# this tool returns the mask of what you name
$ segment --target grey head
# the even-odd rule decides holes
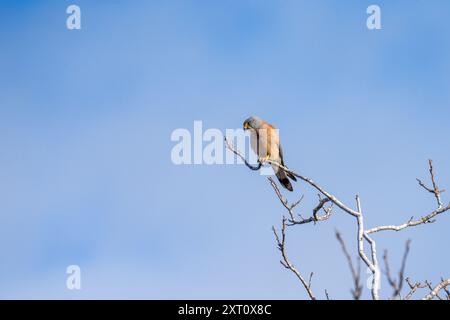
[[[264,121],[260,118],[256,116],[252,116],[250,117],[244,121],[243,125],[243,129],[245,130],[250,129],[258,129],[262,127]]]

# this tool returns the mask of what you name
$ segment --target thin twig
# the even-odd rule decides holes
[[[425,300],[431,300],[435,297],[439,297],[441,299],[438,294],[440,290],[444,289],[445,288],[450,285],[450,279],[448,279],[440,282],[436,287],[432,288],[431,292],[422,299]]]
[[[405,247],[405,251],[403,257],[401,267],[399,271],[398,281],[394,280],[391,275],[390,270],[388,259],[388,253],[386,249],[383,256],[383,258],[385,266],[385,271],[388,282],[392,287],[394,289],[393,296],[394,299],[399,298],[403,287],[404,279],[404,272],[405,270],[407,257],[409,253],[410,249],[410,245],[411,241],[409,239],[406,243]]]
[[[353,264],[352,259],[347,249],[344,241],[341,235],[336,229],[335,234],[337,239],[341,245],[342,250],[345,256],[351,271],[352,276],[354,284],[354,289],[351,290],[352,295],[354,299],[355,300],[359,300],[361,297],[363,288],[360,282],[361,278],[360,277],[360,268],[358,265],[358,271],[355,269]]]
[[[409,286],[410,287],[410,291],[409,292],[405,297],[403,300],[410,300],[413,295],[419,288],[423,288],[428,287],[424,284],[419,283],[421,282],[417,282],[413,284],[409,278],[406,278],[405,280]]]
[[[435,177],[433,164],[432,160],[428,161],[430,177],[432,182],[433,187],[431,188],[427,187],[420,179],[416,179],[421,187],[435,196],[438,206],[438,208],[427,215],[415,221],[411,218],[408,222],[397,226],[393,225],[380,226],[367,230],[368,234],[386,230],[399,231],[408,227],[412,227],[417,226],[422,224],[426,224],[435,222],[434,218],[440,214],[450,210],[450,203],[444,207],[441,198],[441,193],[445,192],[445,190],[440,190],[437,185]]]
[[[446,295],[446,299],[449,300],[450,300],[450,290],[446,287],[444,287],[443,290],[445,291]],[[442,278],[441,278],[441,282],[446,281]]]
[[[262,166],[262,163],[258,161],[258,165],[254,166],[247,161],[245,157],[229,143],[226,137],[224,137],[225,145],[226,143],[227,148],[240,158],[245,164],[248,168],[254,171],[258,171]]]
[[[433,219],[434,217],[447,211],[450,210],[450,202],[448,206],[439,208],[435,210],[426,216],[423,217],[415,221],[414,222],[411,218],[408,222],[401,225],[396,225],[398,226],[392,225],[380,226],[372,228],[366,231],[367,234],[370,234],[382,231],[390,230],[393,231],[399,231],[408,227],[412,227],[424,224],[436,222]]]
[[[434,194],[435,197],[439,208],[443,206],[440,195],[442,195],[440,194],[446,191],[444,190],[440,190],[438,186],[437,185],[435,178],[433,164],[431,158],[429,161],[429,171],[432,184],[432,188],[427,187],[420,179],[416,179],[421,187],[422,187],[427,191],[433,194]]]
[[[311,288],[311,281],[313,274],[312,272],[310,276],[309,281],[310,282],[306,282],[305,280],[298,270],[292,265],[287,256],[285,247],[286,231],[286,219],[284,216],[282,222],[281,234],[281,238],[279,237],[275,227],[271,227],[275,236],[278,248],[280,251],[282,256],[282,260],[280,262],[284,267],[292,271],[300,281],[303,286],[307,292],[311,300],[316,300]]]
[[[313,213],[311,217],[307,218],[303,218],[300,214],[297,214],[298,218],[296,218],[296,213],[295,215],[294,210],[303,199],[305,197],[303,196],[297,201],[291,205],[289,204],[287,200],[282,194],[279,187],[274,180],[270,177],[268,177],[268,181],[274,190],[278,198],[282,204],[288,212],[290,218],[287,223],[289,226],[299,224],[305,224],[313,222],[322,221],[329,219],[332,213],[332,205],[327,208],[324,208],[325,204],[331,200],[327,199],[319,199],[319,204],[313,209]],[[318,211],[323,208],[324,213],[323,215],[319,216]]]

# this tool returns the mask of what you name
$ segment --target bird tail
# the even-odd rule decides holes
[[[292,173],[288,172],[286,172],[286,175],[291,179],[296,182],[297,180],[297,179]]]
[[[278,171],[277,169],[276,175],[279,181],[287,190],[292,191],[293,191],[293,188],[291,183],[289,180],[289,178],[294,179],[292,180],[296,181],[296,179],[292,174],[288,173],[281,169],[279,169]]]

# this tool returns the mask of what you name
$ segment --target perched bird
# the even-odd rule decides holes
[[[265,121],[255,116],[253,116],[244,121],[243,126],[243,130],[249,130],[250,134],[250,144],[252,149],[259,158],[259,162],[263,163],[268,160],[278,163],[285,167],[282,148],[280,142],[278,130]],[[297,181],[296,177],[290,173],[281,169],[272,163],[272,167],[280,183],[289,191],[293,191],[293,187],[289,179],[290,177],[293,181]]]

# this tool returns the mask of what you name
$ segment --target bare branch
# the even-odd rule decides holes
[[[393,294],[393,298],[399,298],[403,287],[404,279],[404,272],[405,270],[407,257],[409,253],[410,249],[410,240],[406,241],[405,250],[403,257],[401,267],[399,271],[398,281],[395,281],[392,277],[390,271],[388,259],[388,253],[386,249],[383,256],[383,258],[385,265],[385,271],[388,282],[393,288],[394,290]]]
[[[373,274],[372,289],[371,289],[373,300],[379,300],[379,292],[380,274],[376,252],[376,242],[368,236],[364,229],[363,218],[359,197],[356,197],[358,212],[352,209],[313,181],[309,178],[300,175],[290,170],[286,167],[276,162],[269,160],[265,161],[282,170],[308,183],[322,194],[326,198],[345,212],[353,216],[357,219],[358,229],[358,251],[361,258],[369,268]],[[369,242],[371,248],[372,262],[367,256],[364,251],[364,239]],[[242,155],[238,152],[226,141],[227,147],[244,160]],[[284,225],[287,223],[283,219]],[[252,170],[256,167],[250,167]]]
[[[289,214],[292,221],[295,220],[295,219],[293,211],[293,207],[294,207],[300,203],[303,198],[303,197],[298,201],[292,206],[289,205],[287,200],[281,193],[280,189],[271,177],[268,178],[268,179],[277,196],[284,207],[285,207]]]
[[[410,300],[413,295],[417,290],[417,289],[421,288],[425,288],[428,286],[419,282],[413,284],[409,278],[407,278],[405,279],[408,284],[410,288],[410,290],[408,294],[407,294],[403,300]]]
[[[442,193],[446,191],[444,190],[440,190],[438,186],[437,185],[435,178],[433,164],[431,158],[429,161],[429,171],[431,179],[432,184],[432,188],[427,187],[420,179],[416,179],[421,187],[422,187],[427,191],[433,194],[434,194],[435,197],[439,208],[443,206],[440,195]]]
[[[425,283],[426,287],[431,291],[435,290],[434,289],[431,282],[430,282],[426,280]],[[438,293],[437,293],[435,297],[439,299],[437,300],[443,300],[443,297],[442,299]]]
[[[450,300],[450,290],[446,287],[443,288],[443,289],[446,294],[446,299],[449,300]],[[441,282],[445,281],[444,278],[441,278]]]
[[[431,193],[435,196],[438,206],[438,208],[429,214],[415,221],[412,218],[407,222],[398,226],[392,225],[381,226],[370,229],[366,231],[369,234],[381,231],[389,230],[394,231],[399,231],[408,227],[412,227],[417,226],[423,224],[431,223],[435,222],[434,218],[440,214],[450,210],[450,203],[444,208],[440,195],[446,190],[440,190],[437,185],[435,177],[433,164],[432,159],[428,161],[430,175],[433,187],[431,188],[427,187],[420,179],[417,179],[419,185],[427,191]]]
[[[445,288],[450,285],[450,279],[449,279],[441,281],[435,288],[432,288],[431,292],[422,299],[425,300],[431,300],[435,297],[439,297],[441,299],[438,295],[439,291]]]
[[[398,290],[397,282],[392,278],[388,261],[388,253],[386,249],[384,252],[383,258],[385,266],[385,273],[389,284],[394,288],[394,292],[397,292]],[[392,295],[395,296],[395,295],[396,294]]]
[[[274,166],[306,182],[312,186],[327,198],[328,198],[340,208],[345,211],[352,215],[356,216],[357,212],[343,204],[343,203],[334,196],[330,194],[321,187],[315,183],[315,182],[308,178],[300,175],[291,170],[277,162],[271,160],[267,160],[264,162]],[[226,138],[224,138],[226,145],[226,147],[244,161],[245,164],[252,170],[258,170],[262,167],[263,163],[260,162],[258,166],[253,166],[249,164],[243,155],[231,145]]]
[[[272,227],[276,240],[277,244],[282,256],[282,261],[280,261],[283,266],[288,269],[292,271],[297,277],[300,281],[307,292],[311,300],[315,300],[316,299],[311,289],[311,281],[313,274],[312,272],[310,276],[309,281],[310,282],[306,282],[305,280],[299,272],[290,262],[287,256],[285,248],[286,230],[286,218],[283,217],[282,223],[281,234],[281,239],[278,235],[275,227]]]
[[[376,242],[364,232],[364,239],[369,242],[371,248],[372,264],[369,264],[368,266],[373,275],[371,292],[372,294],[372,298],[375,300],[379,300],[380,280],[380,270],[378,261],[377,256]],[[360,253],[361,257],[365,256],[362,245],[361,248]],[[360,217],[361,221],[362,221],[362,216]],[[366,259],[367,261],[367,256]]]
[[[364,225],[363,214],[360,199],[358,195],[356,196],[357,210],[358,210],[356,216],[358,228],[358,251],[361,258],[373,274],[372,283],[371,293],[374,300],[379,300],[380,276],[380,271],[377,258],[376,251],[376,244],[374,240],[370,238],[364,230]],[[372,261],[368,258],[364,250],[364,239],[369,242],[371,247],[371,251]]]
[[[314,274],[315,273],[311,272],[310,275],[308,282],[308,289],[311,289],[311,284],[312,278]]]
[[[313,214],[311,217],[304,219],[299,213],[297,219],[294,210],[303,199],[303,196],[297,201],[291,205],[289,205],[288,201],[282,194],[279,187],[273,179],[270,176],[268,179],[270,184],[274,190],[278,198],[282,204],[288,212],[290,218],[287,224],[290,226],[298,224],[305,224],[313,222],[322,221],[328,220],[332,213],[332,206],[325,208],[324,207],[325,204],[331,200],[327,199],[320,199],[319,197],[320,202],[313,210]],[[325,215],[319,216],[317,212],[321,209],[323,209]]]
[[[233,148],[225,139],[227,148],[240,157],[251,170],[258,170],[266,163],[278,168],[295,177],[305,182],[318,191],[324,198],[319,197],[319,204],[314,208],[312,217],[304,219],[299,215],[300,219],[296,219],[293,209],[300,203],[301,199],[292,205],[289,205],[285,197],[283,197],[277,185],[273,179],[269,178],[270,183],[283,205],[287,210],[290,216],[289,225],[300,224],[304,224],[328,219],[334,205],[350,215],[356,218],[358,234],[357,248],[360,259],[364,262],[373,274],[371,293],[374,300],[379,300],[380,280],[380,270],[377,255],[376,243],[370,236],[370,234],[388,230],[398,231],[406,228],[434,222],[435,217],[445,212],[450,210],[450,204],[444,208],[440,197],[444,190],[440,190],[436,182],[433,165],[431,160],[429,160],[429,170],[433,187],[429,188],[422,181],[418,179],[419,185],[427,191],[434,195],[438,204],[438,208],[427,215],[417,220],[411,219],[407,222],[401,225],[388,225],[375,227],[367,230],[364,227],[364,219],[359,196],[356,196],[356,210],[345,204],[339,199],[309,178],[299,174],[274,161],[267,160],[257,166],[250,165],[240,153]],[[294,272],[300,280],[312,299],[314,298],[310,290],[310,286],[286,258],[284,246],[286,223],[286,219],[283,217],[282,234],[282,238],[280,241],[274,227],[273,228],[278,244],[283,256],[282,265]],[[399,283],[395,282],[390,276],[386,258],[386,262],[389,280],[391,284],[395,284],[394,288],[394,292],[400,294],[403,281],[406,258],[409,251],[409,244],[407,245],[399,275]],[[414,285],[410,285],[410,291],[406,298],[409,299],[422,284],[419,283]],[[364,249],[364,244],[365,240],[369,243],[370,247],[371,258],[368,257]],[[322,209],[325,213],[322,217],[316,213]],[[433,289],[430,294],[434,297],[439,296]],[[331,202],[331,206],[325,209],[324,206],[327,202]],[[442,286],[438,291],[447,287]]]
[[[244,156],[229,143],[226,137],[224,137],[225,145],[226,143],[227,148],[241,159],[245,164],[248,168],[254,171],[258,171],[262,166],[262,162],[258,162],[258,165],[254,166],[247,161]]]
[[[441,214],[449,210],[450,210],[450,202],[448,206],[439,208],[435,210],[426,216],[423,217],[415,221],[411,219],[406,223],[397,226],[393,225],[380,226],[372,228],[366,231],[367,234],[375,233],[377,232],[389,230],[395,231],[399,231],[408,227],[412,227],[417,226],[423,224],[432,223],[434,222],[433,218],[440,214]]]
[[[325,198],[321,199],[319,194],[319,203],[313,210],[313,216],[316,222],[317,221],[322,221],[327,220],[330,216],[332,212],[332,207],[333,203],[330,207],[324,209],[324,205],[332,200],[328,199],[330,198]],[[321,216],[318,215],[318,212],[322,209],[323,209],[325,213],[325,215]]]
[[[439,296],[439,292],[443,289],[447,296],[446,298],[448,301],[450,297],[449,292],[450,292],[447,288],[450,284],[450,279],[445,280],[441,278],[441,282],[436,286],[434,288],[431,283],[429,281],[425,281],[422,283],[418,282],[414,284],[412,283],[411,282],[409,278],[406,278],[406,282],[407,282],[410,288],[410,292],[408,294],[404,299],[405,300],[409,300],[416,291],[417,289],[422,288],[428,288],[431,292],[425,296],[422,300],[432,300],[433,298],[437,298],[440,300],[446,300]]]
[[[360,282],[360,269],[358,266],[358,270],[355,269],[350,254],[349,254],[344,241],[342,238],[340,233],[336,230],[335,232],[337,240],[338,240],[341,245],[342,250],[345,256],[351,271],[352,276],[354,284],[354,289],[351,290],[352,295],[354,299],[355,300],[359,300],[361,297],[363,288]]]
[[[311,179],[298,174],[284,166],[276,162],[269,160],[265,161],[271,164],[286,172],[291,174],[296,177],[308,183],[309,184],[321,193],[324,197],[328,199],[344,211],[356,217],[358,214],[358,212],[345,205],[343,202],[336,198],[336,197],[325,190]]]

